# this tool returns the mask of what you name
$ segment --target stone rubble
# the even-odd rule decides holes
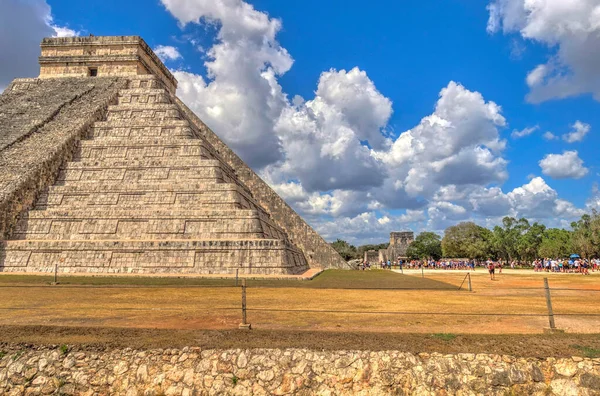
[[[600,360],[579,357],[556,359],[519,358],[508,356],[481,354],[444,355],[435,353],[412,354],[395,351],[317,351],[302,349],[287,349],[219,350],[188,347],[181,349],[87,351],[60,347],[28,347],[10,346],[0,350],[0,393],[8,395],[101,395],[110,394],[133,395],[314,395],[550,395],[600,395]]]

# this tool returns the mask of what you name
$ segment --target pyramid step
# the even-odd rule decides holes
[[[160,166],[128,167],[124,166],[118,167],[94,166],[84,167],[77,162],[66,164],[65,169],[61,170],[57,179],[58,182],[69,181],[81,181],[86,180],[90,181],[111,180],[127,181],[146,180],[191,180],[196,179],[220,181],[224,181],[226,177],[218,164],[213,164],[214,161],[206,160],[210,164],[201,164],[194,166]]]
[[[135,88],[131,89],[120,90],[118,94],[118,101],[119,105],[134,104],[151,104],[160,103],[162,104],[171,103],[170,96],[166,90],[157,88]]]
[[[284,241],[273,239],[243,239],[239,240],[183,240],[161,241],[112,240],[56,241],[0,241],[0,262],[4,263],[3,272],[53,272],[56,264],[60,272],[71,273],[168,273],[196,274],[217,273],[235,273],[236,269],[243,274],[293,274],[303,272],[307,269],[306,261],[301,252]]]
[[[139,119],[128,120],[125,124],[123,121],[116,120],[108,121],[96,121],[93,127],[103,128],[126,127],[142,127],[146,126],[155,127],[189,127],[190,125],[189,121],[185,120],[167,119],[145,120]]]
[[[139,148],[148,146],[157,147],[165,147],[185,145],[196,145],[209,146],[206,142],[201,139],[176,136],[161,136],[153,137],[142,136],[138,137],[107,137],[95,139],[87,139],[81,140],[81,148],[94,147],[117,147],[122,146]]]
[[[123,183],[115,180],[91,181],[82,180],[77,182],[61,184],[57,184],[49,187],[48,193],[60,194],[71,193],[102,193],[121,192],[125,193],[130,192],[172,192],[176,191],[189,192],[204,192],[213,191],[217,192],[224,191],[243,191],[239,186],[234,183],[219,183],[214,181],[196,180],[184,183],[175,183],[168,181],[152,180],[140,182]]]
[[[275,238],[285,240],[287,238],[284,232],[258,210],[209,210],[150,210],[146,208],[124,209],[102,209],[87,210],[75,209],[66,210],[52,209],[30,211],[19,219],[11,239],[108,239],[107,234],[111,234],[110,238],[119,239],[155,239],[159,237],[167,239],[211,238],[222,239],[226,238],[257,237]]]
[[[107,120],[109,121],[118,120],[141,119],[155,119],[159,120],[164,119],[174,119],[179,120],[184,119],[178,107],[174,104],[125,104],[123,105],[113,105],[108,107]]]
[[[258,218],[260,213],[256,210],[244,209],[216,210],[212,209],[172,210],[166,210],[163,208],[150,209],[146,208],[124,209],[112,209],[106,208],[87,210],[76,209],[66,210],[53,209],[41,210],[32,210],[24,214],[22,218],[24,220],[81,219],[133,219],[137,218],[156,219],[191,219],[196,220],[207,219],[246,218]]]
[[[179,107],[177,105],[170,103],[158,103],[154,104],[125,104],[109,105],[108,110],[109,114],[112,111],[117,112],[128,111],[149,110],[162,111],[171,110],[175,110],[179,111]]]
[[[195,152],[206,153],[206,158],[220,158],[216,151],[203,139],[195,137],[171,136],[161,136],[159,137],[133,137],[129,138],[117,137],[109,137],[80,141],[80,158],[85,158],[90,156],[83,154],[99,153],[103,153],[108,157],[120,157],[130,151],[135,152],[136,149],[141,153],[146,153],[150,155],[135,158],[170,156],[188,156]],[[233,172],[231,166],[220,160],[222,166],[229,169]],[[103,150],[107,148],[111,148],[107,153]]]
[[[63,209],[74,209],[110,207],[115,208],[137,208],[149,206],[155,206],[174,209],[186,209],[203,208],[224,209],[253,208],[251,204],[244,201],[236,190],[226,192],[150,192],[106,193],[73,193],[41,195],[35,206],[38,209],[54,208]]]
[[[81,147],[74,159],[95,158],[114,158],[135,159],[165,157],[188,157],[192,156],[206,158],[214,157],[213,150],[206,145],[202,140],[177,138],[172,140],[172,143],[167,144],[163,142],[159,143],[150,142],[135,144],[127,144],[126,142],[134,139],[97,140],[81,141]]]
[[[93,139],[108,138],[123,138],[164,137],[172,136],[173,137],[181,136],[186,137],[193,137],[194,133],[188,122],[183,120],[178,120],[169,119],[165,120],[156,120],[160,122],[125,123],[113,121],[109,122],[96,122],[91,130],[89,137]]]
[[[237,218],[255,218],[259,217],[259,211],[252,209],[228,209],[218,210],[206,208],[183,210],[169,210],[159,207],[150,207],[127,209],[102,208],[98,209],[75,209],[63,210],[59,209],[31,210],[23,215],[22,219],[27,220],[80,219],[133,219],[141,217],[149,219],[214,219]]]
[[[111,168],[116,168],[123,167],[127,168],[160,167],[178,167],[201,166],[206,166],[207,163],[211,163],[215,166],[219,166],[221,162],[214,160],[201,158],[201,157],[155,157],[151,158],[134,159],[112,158],[105,158],[101,159],[97,158],[87,159],[83,159],[79,161],[70,162],[65,165],[65,169],[78,169],[102,167]]]
[[[218,219],[173,219],[169,218],[151,219],[142,217],[132,219],[106,219],[102,218],[66,219],[27,219],[19,222],[12,236],[16,240],[73,240],[132,239],[141,240],[206,239],[225,239],[262,238],[266,237],[259,218],[226,218],[222,221]]]

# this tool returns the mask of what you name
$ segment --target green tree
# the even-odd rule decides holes
[[[442,240],[442,249],[444,257],[453,258],[485,259],[489,257],[491,253],[491,243],[492,235],[491,231],[472,222],[463,222],[445,229],[445,234]]]
[[[539,247],[540,247],[546,227],[543,225],[536,222],[520,235],[517,244],[517,251],[519,258],[529,262],[535,260],[538,256]]]
[[[350,244],[343,240],[338,239],[334,242],[330,244],[346,261],[358,258],[357,251],[356,247]]]
[[[409,246],[407,250],[407,256],[413,259],[432,259],[437,260],[442,257],[442,252],[441,237],[435,233],[431,232],[421,232]]]
[[[502,221],[503,227],[498,226],[494,227],[492,240],[493,250],[501,257],[507,261],[511,261],[514,259],[521,258],[519,251],[519,244],[522,237],[529,229],[530,227],[528,220],[524,218],[518,220],[512,217],[504,217]]]
[[[538,251],[539,257],[550,258],[567,258],[573,251],[571,240],[572,238],[572,232],[562,229],[553,228],[551,229],[546,229],[543,234],[542,239]]]
[[[600,254],[600,216],[597,211],[593,210],[591,215],[586,214],[578,221],[571,224],[573,229],[572,240],[572,245],[575,252],[585,258],[589,258],[597,256]]]

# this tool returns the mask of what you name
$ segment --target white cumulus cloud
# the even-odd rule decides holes
[[[163,5],[184,26],[189,23],[205,24],[214,22],[218,29],[216,42],[206,53],[207,59],[205,63],[208,79],[196,74],[180,71],[174,73],[179,82],[178,95],[250,165],[258,168],[283,159],[283,151],[279,140],[274,133],[274,125],[282,111],[289,104],[276,78],[287,72],[293,64],[293,59],[275,38],[281,27],[281,21],[271,18],[267,14],[256,10],[246,2],[238,0],[162,0]]]
[[[178,95],[285,199],[328,239],[343,238],[353,242],[382,241],[391,231],[411,227],[416,231],[430,227],[438,229],[453,222],[473,218],[484,223],[498,221],[505,215],[529,215],[547,219],[578,214],[577,209],[564,200],[540,178],[534,178],[525,185],[507,193],[498,186],[508,178],[507,161],[503,156],[506,142],[500,135],[507,123],[498,104],[454,81],[441,89],[433,113],[424,116],[417,125],[393,137],[388,124],[393,112],[392,101],[381,92],[365,71],[358,68],[324,70],[315,84],[314,95],[305,98],[285,93],[278,80],[294,65],[292,57],[276,38],[283,23],[241,0],[161,0],[166,9],[177,18],[182,28],[191,23],[212,26],[217,32],[214,44],[205,50],[205,73],[197,74],[179,70],[174,73],[179,81]],[[525,136],[539,129],[536,125],[513,133],[514,138]],[[546,79],[546,71],[541,68],[529,78],[534,82]],[[194,36],[185,34],[193,42]]]
[[[170,46],[159,45],[154,48],[155,53],[163,62],[177,60],[182,58],[182,56],[176,47]]]
[[[486,184],[495,181],[504,181],[507,177],[505,160],[499,155],[505,147],[505,141],[500,139],[499,128],[507,125],[499,106],[493,102],[486,102],[481,93],[470,91],[458,83],[450,82],[446,88],[442,89],[434,113],[422,119],[419,125],[401,134],[390,146],[389,150],[376,152],[377,157],[390,168],[390,181],[383,187],[389,191],[394,191],[394,187],[401,186],[411,196],[422,195],[429,198],[442,185]]]
[[[568,134],[563,135],[563,140],[569,143],[581,142],[589,132],[591,130],[591,126],[588,124],[580,122],[582,121],[577,121],[570,127],[572,128],[571,132],[567,133]]]
[[[543,174],[547,175],[555,179],[562,179],[571,178],[578,179],[587,175],[589,170],[584,166],[584,162],[579,156],[577,151],[566,151],[561,154],[548,154],[541,160],[539,162]]]
[[[488,7],[490,15],[487,28],[490,33],[502,30],[505,34],[516,33],[526,40],[535,41],[548,47],[550,54],[548,61],[535,67],[527,76],[526,81],[530,89],[528,100],[532,102],[540,102],[553,98],[563,98],[589,92],[593,94],[596,100],[600,100],[600,52],[592,49],[600,47],[600,3],[596,0],[492,0]]]

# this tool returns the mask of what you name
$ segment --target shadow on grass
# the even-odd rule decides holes
[[[351,289],[383,289],[424,290],[457,290],[457,286],[447,283],[431,279],[399,274],[391,271],[381,270],[358,271],[354,270],[326,270],[312,280],[276,279],[247,279],[247,287],[280,288]],[[59,279],[60,286],[153,286],[192,287],[196,286],[213,287],[233,287],[237,285],[234,278],[221,279],[193,277],[177,277],[89,276],[69,276],[61,275]],[[43,286],[50,285],[54,280],[53,276],[0,274],[0,286]]]

